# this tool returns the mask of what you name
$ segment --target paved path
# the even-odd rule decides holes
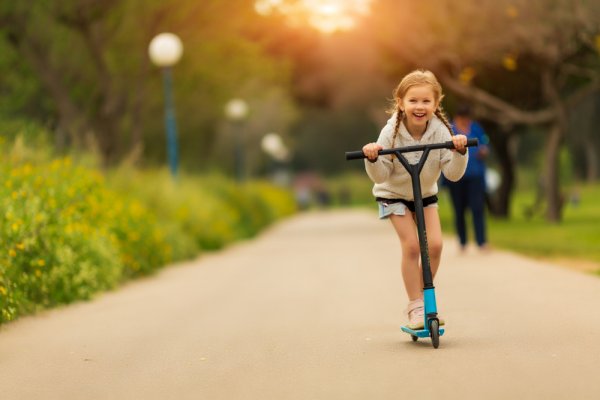
[[[457,255],[453,241],[447,242],[443,264],[436,283],[439,308],[448,325],[437,351],[427,339],[414,343],[399,330],[405,304],[398,259],[400,251],[390,224],[378,221],[372,211],[342,211],[328,213],[308,213],[283,222],[256,239],[166,270],[154,277],[136,282],[88,303],[79,304],[21,320],[0,329],[0,396],[1,400],[26,399],[228,399],[440,399],[598,399],[600,389],[600,279],[588,275],[503,252]]]

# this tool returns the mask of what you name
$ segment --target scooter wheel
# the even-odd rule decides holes
[[[411,335],[412,341],[415,342],[418,340],[418,337],[414,335]]]
[[[433,347],[437,349],[439,346],[439,321],[435,319],[434,319],[430,321],[430,328],[429,326],[430,331],[430,335],[432,342]]]

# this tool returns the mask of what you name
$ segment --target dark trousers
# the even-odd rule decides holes
[[[483,176],[465,177],[457,182],[448,182],[449,188],[454,210],[455,222],[455,226],[462,246],[466,245],[467,241],[467,236],[465,218],[465,214],[467,209],[471,210],[475,233],[475,238],[478,245],[481,246],[487,242],[486,237],[485,214],[485,181]]]

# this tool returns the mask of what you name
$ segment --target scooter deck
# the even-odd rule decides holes
[[[401,329],[405,332],[412,335],[420,338],[429,337],[430,337],[430,332],[428,329],[416,330],[410,329],[410,328],[406,326],[402,326]],[[445,330],[442,326],[439,329],[439,335],[441,336],[444,334]]]

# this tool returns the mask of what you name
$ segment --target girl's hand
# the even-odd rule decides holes
[[[362,150],[366,157],[372,162],[376,161],[378,157],[378,151],[383,149],[384,148],[380,145],[376,143],[370,143],[363,146]]]
[[[451,137],[455,148],[453,151],[457,151],[461,154],[464,155],[466,152],[467,137],[464,135],[458,134]]]

